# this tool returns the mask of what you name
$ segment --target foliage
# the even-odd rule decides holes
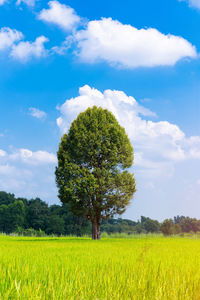
[[[141,224],[143,228],[144,228],[147,233],[159,232],[160,230],[160,224],[157,220],[153,220],[149,218],[147,218],[143,216],[141,216]]]
[[[75,215],[86,216],[92,223],[92,227],[93,239],[100,239],[100,227],[101,219],[107,219],[117,214],[122,214],[132,198],[136,190],[134,176],[126,170],[133,164],[133,149],[124,129],[118,123],[115,117],[109,111],[95,107],[89,108],[78,116],[72,123],[68,133],[62,137],[58,152],[58,166],[55,173],[57,185],[59,189],[59,198],[64,203],[68,203],[71,210]]]
[[[4,232],[10,233],[16,230],[18,226],[23,226],[25,215],[25,208],[23,203],[20,199],[19,201],[15,200],[12,199],[10,204],[6,205],[7,204],[0,205],[0,230],[2,230]],[[5,203],[9,203],[8,201]]]
[[[34,199],[31,199],[27,204],[26,215],[26,219],[27,227],[29,228],[33,228],[37,230],[39,230],[40,229],[45,231],[47,227],[48,221],[48,204],[43,201],[42,201],[38,198]]]
[[[175,224],[174,224],[172,219],[167,219],[161,224],[161,228],[160,229],[163,234],[167,236],[167,235],[171,235],[175,233]]]
[[[49,205],[38,198],[29,200],[25,198],[16,198],[14,194],[10,194],[5,192],[0,192],[0,231],[9,234],[16,232],[18,234],[28,236],[40,236],[40,233],[48,235],[54,235],[58,236],[63,235],[68,235],[79,236],[90,235],[91,229],[90,222],[85,217],[75,216],[69,209],[69,205],[67,204],[47,206]],[[105,233],[110,237],[120,235],[129,236],[156,233],[162,232],[167,235],[176,234],[183,236],[187,234],[191,236],[195,233],[199,236],[200,228],[200,220],[182,216],[177,216],[172,220],[170,222],[170,231],[166,231],[166,221],[161,224],[158,221],[142,216],[140,220],[136,221],[121,218],[115,219],[113,218],[103,219],[101,223],[101,229],[104,237]]]
[[[35,233],[43,231],[47,234],[64,235],[75,235],[80,236],[89,233],[90,229],[89,222],[85,219],[78,217],[74,216],[69,210],[67,205],[53,205],[49,207],[47,203],[43,201],[38,198],[29,200],[21,198],[15,198],[14,194],[9,194],[5,192],[0,192],[0,232],[9,233],[18,232],[16,233],[27,235],[38,235]]]

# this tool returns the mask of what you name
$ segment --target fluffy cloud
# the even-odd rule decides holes
[[[51,23],[56,25],[65,30],[71,30],[80,22],[80,18],[79,17],[76,13],[73,8],[70,7],[60,3],[57,1],[51,1],[47,4],[49,4],[49,9],[43,9],[40,13],[38,17],[39,19],[48,23]]]
[[[124,25],[121,23],[110,18],[104,18],[102,19],[89,22],[86,29],[77,32],[74,37],[75,40],[79,49],[78,54],[82,61],[92,63],[100,61],[106,61],[111,65],[115,65],[127,68],[145,67],[166,66],[173,66],[180,60],[187,57],[193,58],[197,57],[197,53],[195,47],[191,45],[188,41],[181,37],[172,35],[171,34],[165,35],[153,28],[143,29],[138,29],[130,25]]]
[[[22,39],[23,38],[23,34],[20,32],[14,29],[11,29],[7,27],[4,27],[0,29],[0,50],[5,50],[9,48],[16,42]]]
[[[35,4],[37,0],[17,0],[16,4],[19,5],[23,3],[29,6],[33,7]]]
[[[18,149],[9,153],[5,152],[4,150],[0,149],[0,163],[9,164],[7,163],[16,162],[21,162],[27,164],[38,166],[38,165],[51,164],[55,164],[57,161],[56,155],[54,153],[50,153],[46,151],[39,150],[34,152],[28,149],[25,149],[21,148],[23,149]]]
[[[200,9],[200,0],[189,0],[190,5],[199,9]]]
[[[29,107],[30,115],[38,119],[45,119],[47,115],[46,112],[45,112],[33,107],[31,107],[30,109]]]
[[[38,58],[43,57],[48,53],[43,44],[49,40],[44,36],[41,36],[37,38],[34,42],[25,41],[21,41],[24,37],[22,33],[14,29],[11,29],[7,27],[4,27],[0,29],[0,51],[2,51],[7,50],[11,57],[22,62],[25,62],[32,58]]]
[[[8,1],[6,0],[0,0],[0,6],[6,3]]]
[[[195,7],[199,9],[200,9],[200,0],[179,0],[180,2],[187,1],[191,7]]]
[[[38,151],[34,152],[28,149],[20,149],[9,155],[9,161],[20,161],[24,163],[33,165],[50,164],[55,164],[57,160],[56,155],[52,153],[50,153],[46,151]]]
[[[6,156],[6,152],[5,151],[0,149],[0,157],[5,157]]]
[[[48,40],[45,36],[41,36],[37,38],[36,38],[35,42],[23,41],[17,44],[18,45],[13,45],[12,50],[10,54],[13,58],[20,61],[25,62],[32,58],[38,58],[43,57],[47,54],[47,50],[45,49],[44,44],[44,43],[49,41]]]
[[[200,159],[200,137],[193,137],[187,138],[182,130],[177,125],[164,121],[157,122],[147,119],[154,116],[154,113],[141,106],[133,97],[127,96],[123,91],[107,90],[102,93],[96,89],[86,86],[79,89],[79,97],[69,99],[59,108],[61,115],[57,120],[57,124],[63,133],[67,131],[73,119],[81,112],[94,105],[103,107],[111,111],[115,116],[119,122],[126,130],[133,144],[135,152],[135,164],[140,172],[145,171],[145,176],[159,176],[165,171],[167,176],[172,175],[174,163],[175,163],[189,159]]]

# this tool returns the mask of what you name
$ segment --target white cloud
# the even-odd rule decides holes
[[[31,107],[30,109],[29,107],[30,115],[38,119],[45,119],[47,115],[46,112],[45,112],[33,107]]]
[[[25,62],[32,58],[38,58],[43,57],[47,54],[47,50],[45,49],[44,44],[44,43],[49,41],[48,40],[45,36],[41,36],[37,38],[36,38],[35,42],[31,42],[27,41],[25,42],[23,41],[17,44],[18,45],[13,45],[12,50],[10,54],[13,58],[20,61]]]
[[[41,151],[41,150],[34,152],[28,149],[20,149],[15,152],[11,154],[10,153],[9,159],[15,161],[20,161],[24,163],[33,165],[50,164],[55,164],[57,161],[56,155],[52,153],[50,153],[46,151]]]
[[[187,57],[192,58],[198,57],[197,56],[196,48],[190,43],[182,37],[171,35],[172,34],[165,35],[153,28],[143,29],[138,29],[130,25],[124,25],[118,21],[113,20],[110,18],[105,18],[89,22],[86,29],[77,32],[74,36],[75,41],[77,42],[78,50],[77,54],[82,61],[92,63],[100,61],[107,61],[110,65],[119,66],[125,68],[147,67],[164,66],[173,66],[180,60]]]
[[[27,5],[32,7],[36,5],[35,4],[37,0],[17,0],[16,5],[19,5],[23,3]]]
[[[200,9],[200,0],[189,0],[190,5],[199,9]]]
[[[0,157],[5,157],[7,153],[3,150],[0,149]]]
[[[23,34],[20,32],[14,29],[11,29],[7,27],[4,27],[0,29],[0,50],[4,50],[10,48],[16,42],[22,39],[23,38]]]
[[[0,0],[0,6],[6,3],[8,1],[6,0]]]
[[[194,7],[200,9],[200,0],[180,0],[178,1],[182,2],[185,1],[183,2],[188,2],[191,7]]]
[[[119,122],[126,130],[132,142],[135,152],[135,164],[138,169],[138,171],[143,172],[146,177],[158,177],[164,172],[166,176],[173,175],[174,164],[183,161],[190,159],[200,159],[200,137],[193,137],[187,138],[182,130],[177,125],[164,121],[157,122],[149,120],[145,120],[146,116],[154,117],[154,113],[148,110],[146,111],[145,107],[138,104],[136,100],[132,97],[127,96],[123,91],[105,90],[103,94],[99,91],[88,86],[84,86],[79,89],[79,97],[69,99],[59,108],[61,115],[57,120],[57,124],[61,130],[62,133],[67,131],[74,118],[81,112],[94,105],[104,107],[113,113]]]
[[[41,36],[37,38],[34,42],[25,41],[21,41],[24,37],[22,33],[14,29],[11,29],[7,27],[4,27],[0,29],[0,51],[7,50],[9,50],[10,54],[11,57],[22,62],[26,62],[30,59],[36,57],[34,58],[38,58],[46,56],[48,52],[44,47],[44,43],[48,41],[48,40],[45,36]]]
[[[65,30],[71,30],[80,22],[80,18],[76,13],[73,8],[70,7],[57,1],[50,1],[49,3],[48,1],[49,9],[43,9],[40,13],[38,17],[39,19],[48,23],[51,23],[56,25]]]

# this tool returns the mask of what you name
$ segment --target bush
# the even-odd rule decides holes
[[[178,236],[183,237],[184,237],[184,233],[182,232],[178,234]]]
[[[24,229],[20,227],[18,227],[16,233],[21,236],[37,237],[42,237],[46,236],[45,232],[40,229],[38,230],[36,230],[32,228]]]
[[[102,238],[109,238],[109,234],[106,232],[102,232],[101,235]]]

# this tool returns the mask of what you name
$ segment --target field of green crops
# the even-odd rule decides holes
[[[103,239],[99,241],[93,241],[87,238],[32,238],[0,236],[0,299],[80,299],[153,299],[166,299],[173,300],[178,299],[185,300],[200,299],[200,239],[190,238],[138,237],[130,239]]]

